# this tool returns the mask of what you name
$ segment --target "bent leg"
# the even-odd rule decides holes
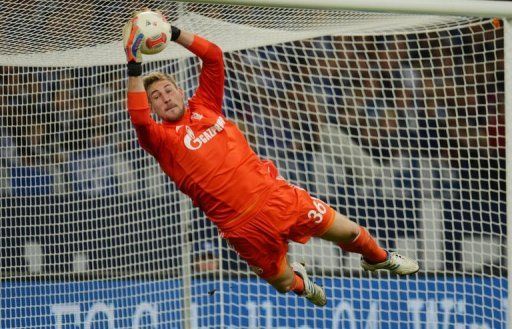
[[[230,232],[224,236],[228,243],[247,263],[252,271],[272,285],[275,289],[281,293],[285,293],[291,290],[301,294],[304,290],[302,281],[297,282],[296,274],[288,263],[286,256],[288,249],[288,241],[282,238],[279,232],[275,231],[274,226],[265,224],[265,218],[260,218],[260,220],[250,222],[243,226],[238,228],[235,232]]]
[[[310,280],[306,272],[304,265],[294,262],[291,266],[286,262],[286,269],[280,275],[266,280],[281,293],[285,293],[289,291],[293,291],[298,295],[304,297],[312,303],[318,306],[324,306],[327,304],[327,300],[325,292],[323,288]]]
[[[276,275],[271,277],[263,278],[264,279],[275,288],[278,292],[282,293],[286,293],[289,291],[294,291],[297,284],[300,286],[300,282],[296,282],[296,275],[288,263],[285,258],[282,272]],[[302,284],[302,292],[303,290],[303,282]]]
[[[378,245],[374,238],[369,234],[367,230],[347,218],[347,217],[336,212],[333,223],[325,233],[319,237],[334,242],[342,249],[346,251],[358,253],[362,255],[361,264],[364,270],[373,271],[383,269],[395,274],[404,275],[413,274],[419,271],[419,266],[417,261],[394,252],[389,253]]]
[[[336,212],[333,223],[327,231],[320,237],[323,239],[334,242],[344,251],[358,253],[362,255],[365,260],[371,263],[378,263],[386,261],[388,255],[387,251],[379,246],[373,237],[369,234],[367,230],[352,221],[347,217]]]

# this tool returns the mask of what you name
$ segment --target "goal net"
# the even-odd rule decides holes
[[[224,114],[239,126],[258,155],[274,162],[285,179],[305,189],[360,224],[366,226],[383,246],[419,260],[421,269],[417,276],[397,277],[383,273],[369,274],[361,271],[357,255],[348,255],[329,243],[314,239],[306,245],[290,244],[290,260],[304,262],[313,280],[326,287],[328,305],[321,309],[292,294],[281,295],[255,276],[218,235],[218,231],[160,170],[155,160],[139,147],[126,110],[126,70],[120,34],[123,24],[140,5],[139,1],[26,2],[2,1],[0,8],[5,19],[0,23],[1,235],[1,328],[394,328],[506,328],[507,320],[506,206],[505,166],[504,33],[502,20],[465,17],[384,14],[328,10],[286,9],[154,1],[145,4],[166,14],[174,25],[201,35],[223,47],[226,70]],[[190,98],[197,86],[201,61],[174,43],[160,54],[144,57],[144,72],[159,70],[172,73]]]

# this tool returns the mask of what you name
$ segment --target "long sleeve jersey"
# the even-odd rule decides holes
[[[188,49],[201,58],[203,64],[199,80],[199,85],[193,97],[189,100],[187,109],[180,121],[157,123],[151,117],[146,92],[128,92],[128,108],[131,120],[135,128],[140,145],[156,159],[162,169],[176,184],[179,189],[191,198],[195,206],[199,207],[223,231],[232,229],[257,213],[274,186],[277,173],[275,167],[267,161],[262,161],[254,152],[239,129],[222,115],[222,102],[224,90],[224,66],[222,52],[218,46],[196,35],[193,42]]]

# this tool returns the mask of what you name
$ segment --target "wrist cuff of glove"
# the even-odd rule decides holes
[[[181,30],[178,28],[174,26],[171,26],[171,41],[176,41],[179,37],[181,33]]]
[[[132,62],[128,62],[127,67],[128,76],[140,76],[142,73],[142,67],[141,63],[130,61]]]

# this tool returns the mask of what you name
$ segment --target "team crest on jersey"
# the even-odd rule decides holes
[[[218,117],[218,118],[215,124],[204,131],[200,135],[196,137],[194,132],[190,126],[186,126],[186,134],[184,138],[184,143],[187,148],[191,150],[196,150],[200,148],[214,138],[217,134],[223,130],[225,126],[225,122],[222,117]]]
[[[195,112],[193,112],[191,116],[191,119],[197,120],[201,120],[203,117],[204,116],[199,113]]]

